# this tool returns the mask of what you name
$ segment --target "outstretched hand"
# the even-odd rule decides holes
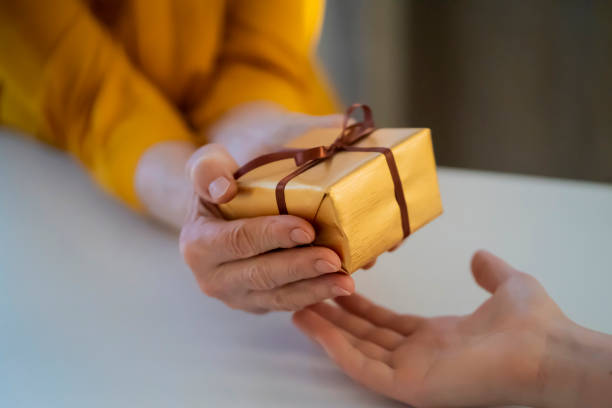
[[[528,403],[540,406],[548,391],[544,362],[551,333],[571,323],[538,282],[532,277],[513,268],[500,259],[484,251],[479,251],[472,259],[472,272],[476,282],[493,295],[470,315],[429,318],[396,313],[376,305],[360,295],[336,298],[337,307],[323,302],[295,313],[294,322],[300,329],[323,347],[327,353],[350,377],[375,391],[418,407],[479,406]]]

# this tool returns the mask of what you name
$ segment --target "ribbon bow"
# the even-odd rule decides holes
[[[312,160],[323,160],[333,156],[333,155],[342,150],[346,150],[345,148],[354,144],[372,133],[375,129],[371,110],[369,106],[360,104],[354,104],[347,109],[344,117],[341,134],[330,146],[320,146],[304,150],[302,149],[297,149],[294,159],[297,166],[300,166]],[[351,114],[358,108],[363,109],[364,119],[362,122],[357,122],[347,127]]]
[[[353,104],[347,110],[345,114],[341,133],[330,146],[319,146],[311,148],[290,148],[259,156],[239,168],[233,175],[236,180],[254,169],[273,162],[293,158],[297,168],[278,182],[275,192],[279,214],[288,214],[284,190],[290,180],[318,164],[332,157],[340,151],[375,152],[384,154],[394,185],[394,192],[400,211],[404,239],[410,234],[410,228],[407,207],[397,166],[391,150],[384,147],[358,147],[353,145],[368,136],[376,130],[370,107],[363,104]],[[364,120],[348,125],[349,120],[353,112],[360,107],[363,111]]]

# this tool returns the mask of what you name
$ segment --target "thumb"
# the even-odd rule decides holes
[[[187,163],[187,171],[195,189],[199,196],[208,201],[214,203],[224,203],[229,201],[236,195],[237,187],[233,174],[238,168],[237,163],[222,145],[216,144],[207,144],[196,151],[192,156]]]
[[[478,285],[490,293],[494,293],[500,285],[501,285],[511,277],[519,273],[519,272],[500,258],[484,250],[479,250],[474,255],[471,262],[472,273]]]

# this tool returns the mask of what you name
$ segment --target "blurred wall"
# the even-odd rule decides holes
[[[405,1],[401,0],[328,0],[326,20],[320,47],[321,57],[344,102],[363,101],[372,105],[380,126],[432,127],[438,164],[444,165],[612,182],[612,1],[559,0],[555,1],[529,0],[500,1],[492,0]]]
[[[367,103],[374,109],[377,121],[386,126],[400,126],[406,123],[406,108],[409,103],[408,89],[409,85],[408,65],[409,51],[408,45],[409,25],[406,19],[409,11],[409,2],[398,0],[328,0],[326,4],[326,15],[319,47],[319,54],[330,77],[344,103],[362,102]]]

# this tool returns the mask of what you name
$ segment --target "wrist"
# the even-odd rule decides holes
[[[146,209],[147,213],[159,221],[176,228],[181,228],[193,190],[192,185],[186,173],[185,167],[188,160],[196,149],[191,143],[171,141],[155,144],[144,153],[140,159],[136,171],[134,181],[138,197]]]
[[[595,408],[600,407],[608,407],[612,405],[612,336],[590,330],[582,327],[566,319],[550,326],[546,333],[545,349],[538,374],[534,404],[535,406],[562,408],[587,407]]]

